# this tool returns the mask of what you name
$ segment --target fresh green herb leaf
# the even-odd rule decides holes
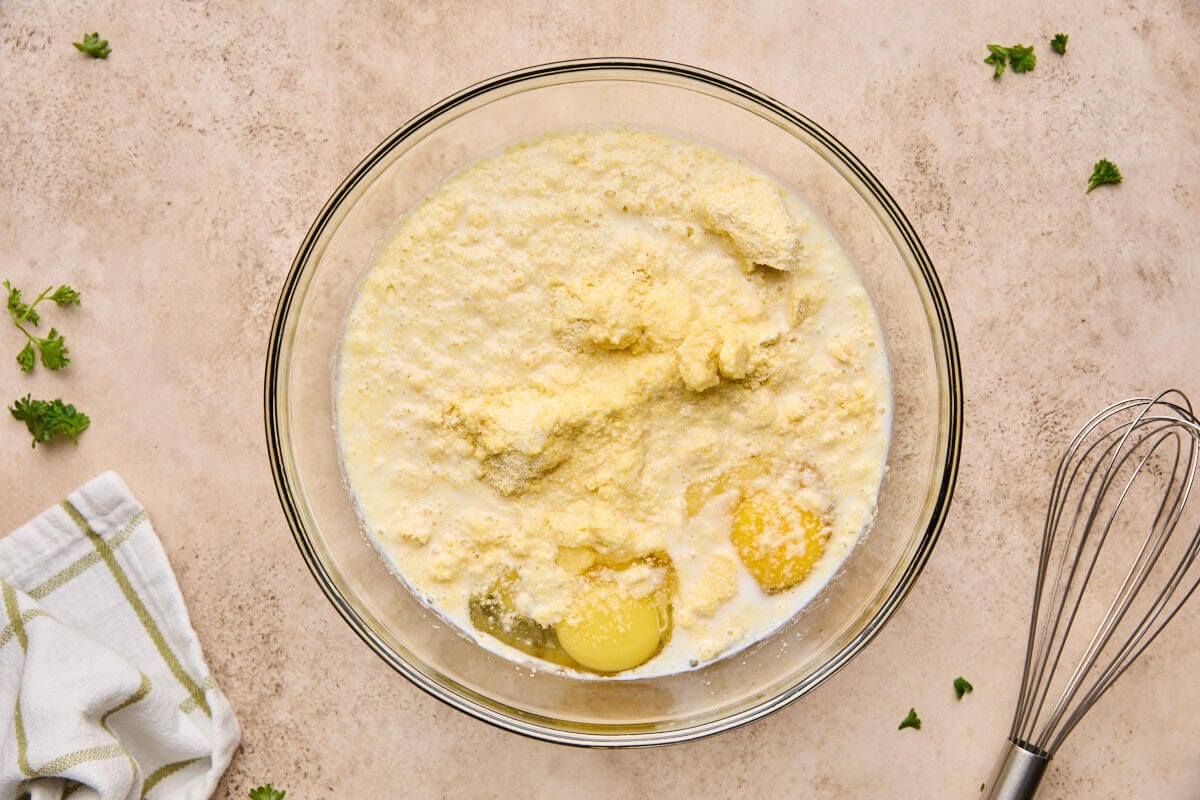
[[[973,686],[964,678],[960,676],[954,679],[953,684],[957,699],[961,700],[964,695],[973,691]]]
[[[919,730],[921,729],[921,721],[917,715],[914,708],[911,708],[908,714],[899,725],[898,730],[902,730],[906,728],[913,728]]]
[[[39,441],[46,442],[50,437],[42,418],[42,412],[41,408],[45,401],[32,401],[30,394],[18,400],[8,408],[13,417],[19,421],[25,422],[28,430],[33,438],[33,448]]]
[[[987,46],[991,54],[984,59],[984,63],[994,65],[994,79],[999,79],[1004,71],[1007,62],[1008,52],[1008,48],[997,45],[989,44]]]
[[[80,305],[81,293],[67,285],[61,285],[56,289],[48,287],[31,303],[24,303],[20,289],[14,288],[8,280],[2,282],[8,292],[7,305],[12,323],[26,338],[26,344],[15,359],[24,373],[33,370],[35,350],[44,366],[52,370],[60,369],[70,363],[67,347],[63,336],[52,327],[46,337],[33,336],[23,325],[28,322],[37,327],[41,317],[35,307],[47,298],[60,306]]]
[[[1061,55],[1065,55],[1068,39],[1068,35],[1060,33],[1057,33],[1050,42],[1050,46],[1053,51]]]
[[[1014,72],[1021,73],[1032,71],[1036,65],[1036,56],[1032,46],[1028,47],[1018,44],[1008,47],[992,44],[988,44],[989,55],[983,62],[994,66],[994,79],[999,79],[1004,70],[1006,65],[1011,67]]]
[[[70,362],[68,351],[63,337],[52,326],[46,338],[33,337],[32,341],[39,349],[41,364],[51,370],[57,370],[67,366]]]
[[[35,400],[28,394],[23,398],[17,400],[8,408],[14,418],[25,423],[28,430],[32,437],[32,448],[40,442],[46,442],[58,437],[66,436],[77,442],[78,435],[88,428],[90,421],[87,415],[77,411],[73,405],[64,403],[60,398],[52,401]]]
[[[31,341],[27,341],[26,345],[18,354],[16,358],[22,372],[29,373],[34,367],[36,355],[33,345]]]
[[[73,46],[78,50],[94,58],[102,59],[106,59],[111,51],[108,45],[108,41],[100,39],[98,32],[87,34],[86,31],[83,37],[83,42],[72,42]]]
[[[80,305],[80,293],[76,290],[66,285],[60,285],[49,298],[59,306]]]
[[[269,783],[249,791],[250,800],[284,800],[287,791],[275,790]]]
[[[1089,180],[1087,192],[1089,193],[1100,185],[1109,184],[1118,184],[1122,182],[1122,176],[1117,166],[1112,162],[1105,159],[1100,159],[1094,166],[1093,172]]]
[[[47,404],[43,410],[43,420],[53,435],[68,436],[76,443],[78,437],[90,424],[90,420],[86,415],[76,411],[75,406],[65,403],[60,399],[55,399]]]
[[[27,320],[36,326],[40,320],[38,313],[30,305],[23,302],[21,298],[22,294],[20,290],[15,288],[6,280],[3,284],[8,291],[7,308],[15,326]]]
[[[1033,70],[1036,65],[1036,57],[1033,46],[1026,47],[1022,45],[1018,44],[1010,48],[1009,53],[1009,65],[1015,73],[1025,73]]]

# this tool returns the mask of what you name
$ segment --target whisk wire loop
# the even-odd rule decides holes
[[[1200,535],[1194,535],[1146,613],[1082,699],[1078,711],[1067,720],[1050,743],[1051,752],[1056,751],[1066,737],[1074,728],[1086,712],[1154,640],[1200,586],[1200,575],[1195,579],[1182,595],[1172,604],[1172,599],[1192,567],[1200,550]],[[1194,446],[1188,453],[1188,461],[1184,473],[1187,477],[1180,485],[1177,503],[1173,506],[1170,519],[1165,523],[1154,558],[1157,559],[1180,518],[1194,482],[1197,450]]]
[[[1037,624],[1036,612],[1030,628],[1030,645],[1027,649],[1027,659],[1034,650],[1033,644],[1039,631],[1044,632],[1039,641],[1035,659],[1036,674],[1026,700],[1033,708],[1026,704],[1015,717],[1013,737],[1028,741],[1034,738],[1033,731],[1048,695],[1043,689],[1055,673],[1079,607],[1078,601],[1073,605],[1064,622],[1064,612],[1069,601],[1086,543],[1096,511],[1092,509],[1087,523],[1083,526],[1077,548],[1072,549],[1085,500],[1098,473],[1091,472],[1079,498],[1064,544],[1058,548],[1059,561],[1054,572],[1054,583],[1049,592],[1040,591],[1035,594],[1035,610],[1044,596],[1054,601],[1046,607],[1040,629]],[[1039,565],[1038,586],[1043,588],[1055,543],[1054,536],[1081,468],[1096,448],[1107,441],[1107,436],[1091,444],[1080,459],[1075,458],[1086,434],[1091,432],[1102,418],[1098,416],[1076,437],[1060,464],[1050,502]],[[1120,444],[1112,440],[1098,458],[1102,460]],[[1016,726],[1023,710],[1028,730],[1018,730]],[[1066,570],[1066,562],[1073,554],[1070,569]],[[1060,592],[1065,573],[1066,583]],[[1068,472],[1067,467],[1073,464],[1073,468]]]
[[[1067,687],[1046,722],[1046,730],[1053,730],[1063,718],[1083,683],[1121,623],[1157,561],[1169,537],[1170,530],[1158,527],[1170,495],[1169,489],[1164,495],[1151,526],[1103,619],[1067,682]],[[1136,479],[1157,450],[1172,437],[1168,436],[1153,441],[1121,491],[1100,533],[1091,561],[1080,585],[1085,586],[1090,582],[1103,547],[1109,536],[1120,510]],[[1136,443],[1118,462],[1115,456],[1109,470],[1115,466],[1116,471],[1107,473],[1094,502],[1094,509],[1088,520],[1093,523],[1099,516],[1102,493],[1109,490],[1121,468],[1153,434],[1149,434]],[[1084,598],[1081,590],[1076,596],[1072,617],[1072,623]],[[1122,647],[1109,666],[1119,661],[1125,648]]]
[[[1200,585],[1200,578],[1188,579],[1200,549],[1200,526],[1186,535],[1190,538],[1174,566],[1163,558],[1184,515],[1200,462],[1200,426],[1185,395],[1173,390],[1152,398],[1132,398],[1113,405],[1091,418],[1068,445],[1057,467],[1048,505],[1020,691],[1009,738],[1031,752],[1050,758],[1090,708],[1142,653]],[[1098,569],[1108,576],[1111,562],[1132,549],[1133,554],[1111,600],[1097,600]],[[1127,513],[1127,503],[1149,491],[1153,509],[1143,517],[1143,535],[1127,517],[1143,510],[1139,505]],[[1066,646],[1084,641],[1078,627],[1102,608],[1098,625],[1077,656]]]

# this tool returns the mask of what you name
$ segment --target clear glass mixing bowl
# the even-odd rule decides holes
[[[270,336],[265,382],[266,434],[279,497],[303,557],[330,601],[369,647],[417,686],[462,711],[512,731],[555,742],[599,746],[649,745],[694,739],[753,721],[810,692],[864,647],[890,618],[923,569],[946,514],[956,476],[962,426],[961,376],[950,313],[933,267],[918,237],[890,195],[858,159],[819,125],[744,84],[692,67],[645,60],[608,59],[555,63],[501,75],[448,98],[410,120],[369,154],[333,193],[307,234],[284,285]],[[476,645],[428,610],[394,578],[363,533],[340,471],[332,415],[332,377],[344,316],[372,250],[394,221],[448,174],[489,151],[550,129],[615,123],[669,131],[731,151],[787,184],[827,221],[849,254],[878,311],[890,359],[894,394],[894,430],[876,523],[817,597],[775,634],[735,655],[686,673],[639,680],[580,680],[521,667]]]

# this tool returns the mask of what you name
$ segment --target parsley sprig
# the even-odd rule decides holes
[[[983,62],[994,66],[994,79],[999,79],[1004,71],[1006,66],[1010,66],[1015,73],[1025,73],[1033,70],[1036,65],[1036,57],[1033,46],[1026,46],[1019,44],[1009,47],[993,44],[987,44],[989,54]]]
[[[49,401],[33,399],[28,393],[24,398],[19,399],[8,409],[14,418],[25,423],[28,430],[32,437],[31,447],[36,448],[38,443],[44,443],[56,438],[68,437],[77,443],[78,437],[90,424],[89,417],[75,408],[72,404],[65,403],[60,399]]]
[[[973,685],[961,676],[954,678],[953,685],[957,699],[961,700],[964,695],[973,691]]]
[[[1089,193],[1100,185],[1109,184],[1118,184],[1122,182],[1122,176],[1117,166],[1112,162],[1106,159],[1102,159],[1094,165],[1093,172],[1089,179],[1087,191],[1084,193]]]
[[[921,729],[921,721],[914,708],[910,708],[908,715],[902,720],[898,727],[898,730],[902,730],[906,728]]]
[[[100,39],[98,32],[89,34],[85,32],[82,42],[72,42],[73,46],[78,50],[93,58],[102,59],[106,59],[111,51],[108,45],[108,40]]]
[[[282,790],[276,790],[269,783],[262,786],[258,787],[249,791],[250,800],[284,800],[287,791]]]
[[[52,326],[45,337],[35,336],[25,327],[26,323],[35,327],[40,323],[40,314],[37,309],[37,305],[48,298],[61,307],[80,305],[80,292],[66,285],[46,288],[31,304],[23,301],[21,291],[6,280],[2,283],[7,292],[7,308],[13,325],[25,335],[27,342],[15,359],[23,372],[32,372],[37,356],[48,370],[58,370],[70,363],[69,354],[64,337]]]
[[[1058,33],[1053,38],[1050,43],[1051,50],[1060,55],[1065,55],[1068,39],[1068,34]]]

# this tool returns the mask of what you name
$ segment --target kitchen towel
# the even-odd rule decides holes
[[[0,738],[0,800],[97,800],[200,800],[211,796],[241,736],[232,709],[211,678],[172,571],[146,513],[116,472],[105,472],[0,541],[0,719],[6,727]]]

